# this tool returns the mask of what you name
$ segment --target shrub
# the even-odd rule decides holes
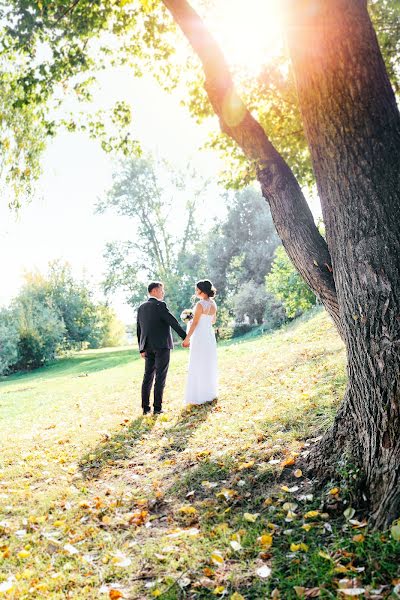
[[[18,355],[18,343],[19,337],[18,328],[18,324],[15,312],[8,309],[0,309],[0,375],[6,374],[15,363],[16,363]]]
[[[283,305],[289,318],[293,318],[301,314],[316,304],[316,298],[314,294],[301,277],[294,267],[282,246],[275,250],[275,256],[270,273],[266,278],[266,284],[267,290],[275,296]]]

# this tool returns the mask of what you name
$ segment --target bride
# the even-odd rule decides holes
[[[209,280],[201,280],[196,285],[195,294],[200,299],[195,307],[193,319],[183,344],[184,348],[190,345],[188,374],[184,401],[186,405],[201,404],[209,402],[217,398],[217,354],[215,334],[212,326],[216,320],[217,307],[213,298],[216,290]]]

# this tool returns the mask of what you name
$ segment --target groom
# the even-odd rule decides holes
[[[155,374],[154,397],[154,415],[161,414],[163,394],[170,360],[170,350],[174,348],[170,326],[174,329],[182,339],[186,339],[186,333],[175,318],[169,311],[164,300],[164,287],[162,282],[151,282],[148,287],[149,298],[139,306],[137,314],[137,334],[140,354],[145,360],[145,371],[141,389],[143,415],[150,414],[150,394]]]

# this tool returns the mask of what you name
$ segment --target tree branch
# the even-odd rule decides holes
[[[319,233],[306,200],[292,171],[272,144],[261,126],[251,114],[236,92],[232,76],[221,49],[198,15],[186,0],[163,0],[164,4],[186,37],[202,63],[205,76],[205,88],[212,106],[220,121],[221,129],[241,147],[247,157],[254,162],[263,195],[269,204],[276,229],[289,256],[297,269],[331,315],[339,331],[342,329],[330,255],[326,242]]]

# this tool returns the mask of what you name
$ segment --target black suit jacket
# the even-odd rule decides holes
[[[174,329],[182,339],[185,339],[186,333],[175,318],[169,311],[164,302],[152,297],[139,306],[137,314],[137,334],[139,349],[140,353],[146,349],[150,350],[165,349],[173,349],[173,341],[170,326]]]

